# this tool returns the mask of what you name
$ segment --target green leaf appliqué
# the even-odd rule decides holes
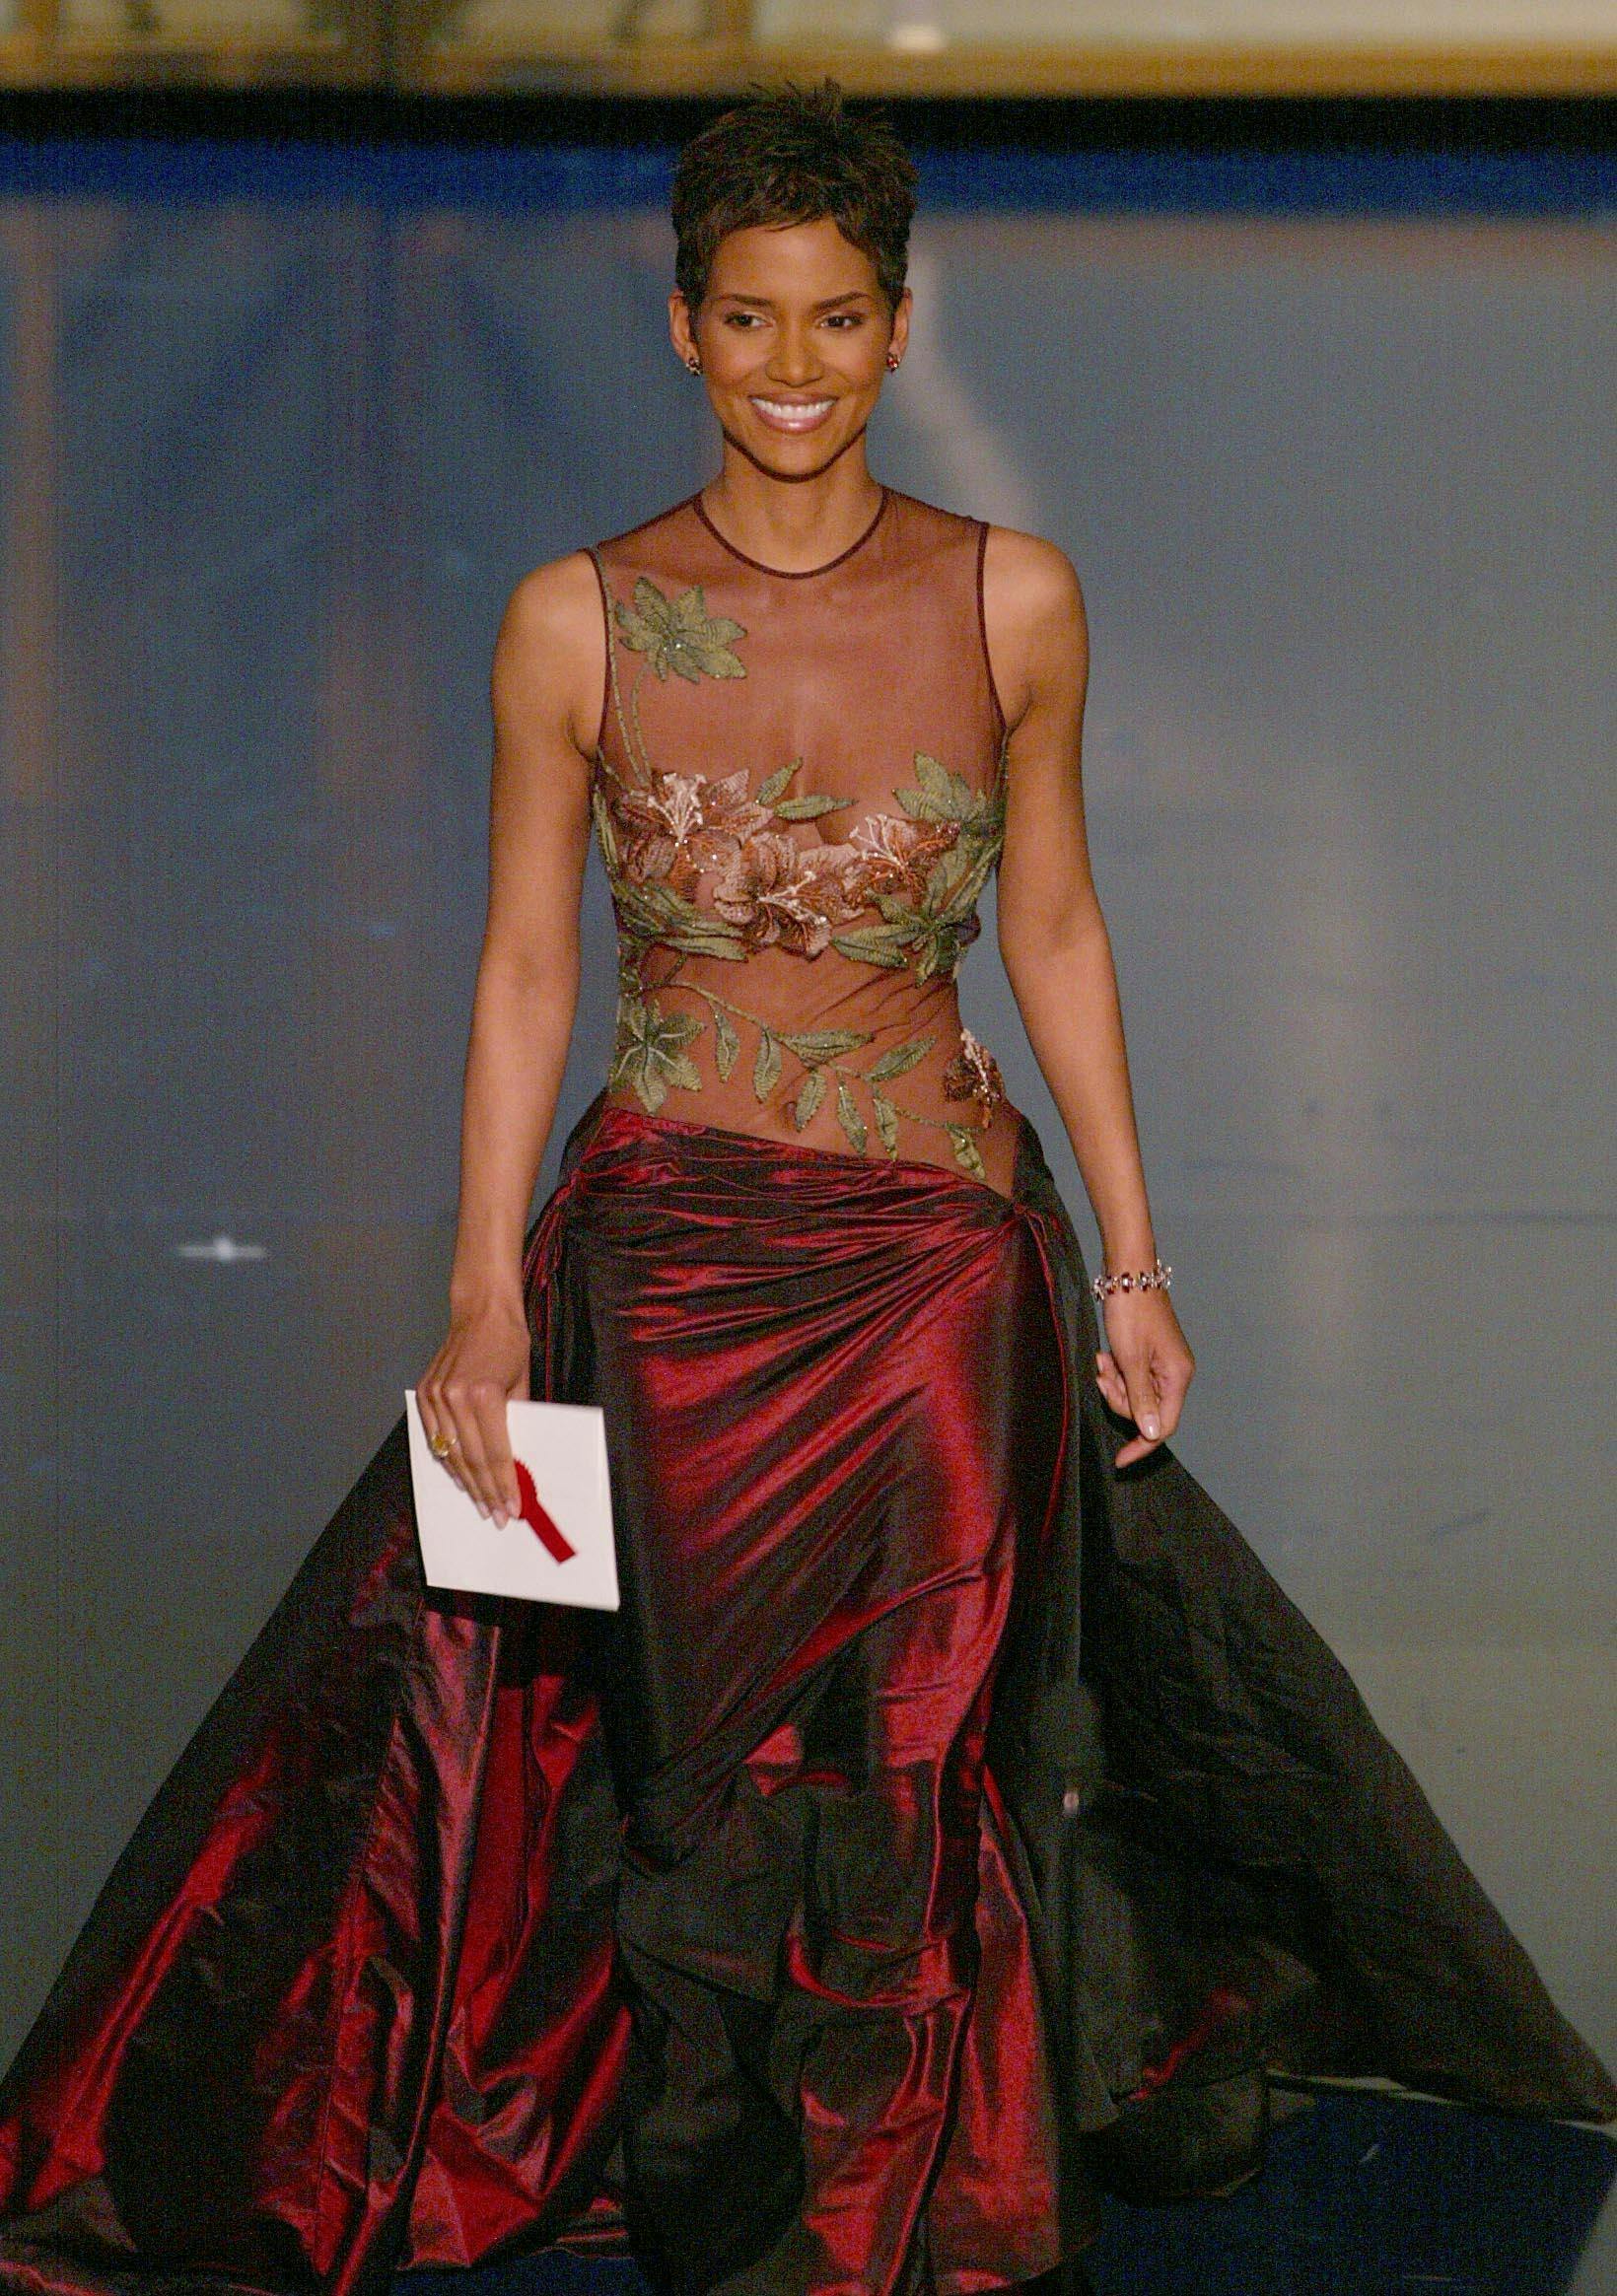
[[[870,1083],[888,1080],[908,1072],[920,1064],[934,1048],[937,1040],[931,1034],[912,1039],[881,1056],[866,1074]]]
[[[614,602],[614,618],[627,647],[646,655],[658,677],[665,680],[670,670],[693,684],[704,674],[717,678],[744,677],[744,665],[731,649],[731,641],[747,635],[743,625],[725,617],[709,617],[701,586],[695,584],[670,600],[644,575],[635,582],[633,608]]]
[[[826,1080],[823,1071],[814,1068],[805,1078],[793,1109],[794,1124],[800,1132],[810,1122],[823,1101],[826,1089]]]
[[[739,1036],[728,1013],[718,1007],[713,1007],[715,1046],[715,1063],[721,1079],[728,1080],[733,1071],[739,1049]]]
[[[967,1127],[950,1124],[947,1128],[956,1161],[962,1169],[975,1178],[982,1180],[986,1179],[985,1168],[975,1141]]]
[[[765,1101],[780,1077],[782,1065],[781,1049],[773,1033],[766,1028],[762,1031],[753,1073],[753,1088],[755,1097],[760,1103]]]

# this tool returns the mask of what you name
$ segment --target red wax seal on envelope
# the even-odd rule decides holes
[[[575,1550],[538,1499],[532,1478],[527,1466],[519,1459],[514,1462],[521,1501],[521,1513],[555,1562],[562,1563],[573,1557]]]

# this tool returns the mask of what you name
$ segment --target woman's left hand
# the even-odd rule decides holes
[[[1165,1292],[1155,1289],[1111,1294],[1103,1308],[1109,1349],[1095,1355],[1097,1382],[1106,1404],[1121,1417],[1132,1419],[1139,1432],[1115,1454],[1114,1465],[1122,1468],[1149,1454],[1175,1429],[1195,1367],[1194,1358]]]

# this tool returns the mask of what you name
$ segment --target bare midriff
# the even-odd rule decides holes
[[[813,964],[812,996],[792,960],[736,966],[690,956],[672,965],[661,949],[638,971],[620,1026],[608,1102],[646,1108],[649,1099],[666,1115],[856,1157],[875,1154],[933,1162],[970,1174],[1008,1196],[1012,1191],[1018,1119],[991,1068],[985,1092],[967,1056],[953,981],[935,979],[920,990],[896,974],[873,985],[868,969],[828,951]],[[639,1020],[635,1007],[663,1021]]]

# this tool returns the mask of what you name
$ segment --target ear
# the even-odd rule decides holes
[[[913,300],[911,291],[907,286],[903,289],[894,309],[889,347],[894,354],[901,357],[907,344]]]
[[[669,331],[674,350],[682,363],[687,363],[698,351],[692,315],[681,291],[675,288],[668,297]]]

